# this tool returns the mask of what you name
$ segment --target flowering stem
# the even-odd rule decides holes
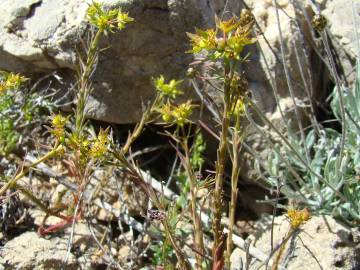
[[[181,143],[183,150],[184,148],[185,155],[183,158],[184,166],[189,180],[191,200],[191,213],[193,221],[194,233],[196,253],[195,255],[197,264],[196,269],[202,270],[201,265],[203,258],[204,251],[203,234],[203,230],[201,220],[197,212],[196,205],[196,179],[190,160],[190,151],[189,151],[187,138],[185,135]]]
[[[231,266],[230,257],[233,246],[233,242],[232,238],[235,221],[235,214],[236,206],[238,191],[238,180],[240,172],[239,159],[239,153],[241,145],[242,140],[242,136],[240,132],[240,122],[241,118],[239,114],[236,117],[236,123],[233,131],[232,138],[232,163],[231,186],[231,201],[229,205],[229,227],[227,242],[226,263],[229,270]]]
[[[146,182],[141,173],[134,165],[134,164],[128,161],[121,150],[116,151],[111,152],[119,162],[121,166],[123,166],[130,175],[133,180],[135,185],[137,185],[145,192],[152,202],[160,211],[164,212],[166,211],[165,207],[159,199],[158,194],[154,190],[150,184]],[[175,236],[172,231],[167,217],[166,215],[162,222],[166,236],[170,241],[173,247],[181,269],[186,270],[190,270],[191,267],[183,252],[175,240]]]
[[[94,37],[91,41],[87,55],[86,63],[81,62],[80,65],[79,85],[79,89],[76,110],[75,116],[76,122],[75,131],[77,136],[80,137],[84,125],[85,119],[85,107],[91,92],[91,88],[89,83],[91,74],[94,70],[94,65],[97,59],[98,53],[98,49],[100,38],[103,32],[104,31],[98,30]]]
[[[142,115],[140,122],[137,123],[134,129],[129,135],[125,144],[122,148],[121,150],[121,154],[123,155],[127,154],[131,146],[134,142],[141,134],[143,131],[145,126],[150,120],[151,115],[155,109],[159,101],[159,96],[156,96],[156,97],[152,104],[146,109]]]
[[[225,78],[224,87],[224,104],[222,120],[222,130],[221,130],[219,146],[217,152],[216,170],[215,181],[215,185],[213,207],[214,214],[213,229],[214,238],[213,255],[214,255],[216,249],[220,243],[222,234],[221,222],[222,204],[222,196],[224,179],[224,175],[226,159],[228,130],[230,123],[230,92],[231,82],[233,75],[229,61],[225,61],[224,78]]]

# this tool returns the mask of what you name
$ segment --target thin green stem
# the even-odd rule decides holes
[[[86,55],[87,58],[85,63],[80,62],[79,89],[76,108],[75,117],[75,132],[78,137],[81,137],[85,121],[85,116],[86,112],[85,107],[92,90],[89,82],[90,80],[90,76],[94,70],[94,65],[97,59],[98,53],[98,48],[101,36],[104,33],[100,30],[98,30],[95,35],[95,37],[91,40],[90,44],[89,49]]]
[[[229,220],[227,244],[226,260],[226,264],[229,270],[231,267],[230,256],[232,252],[233,246],[233,242],[232,237],[234,229],[235,221],[235,214],[237,201],[238,191],[238,182],[240,171],[239,160],[240,150],[242,139],[240,128],[240,122],[241,118],[240,115],[236,115],[236,121],[234,129],[233,127],[232,142],[232,162],[231,185],[231,200],[229,206]]]
[[[35,167],[41,163],[56,155],[58,153],[63,150],[63,146],[61,145],[57,145],[49,152],[28,166],[22,169],[20,173],[19,173],[12,179],[2,186],[0,190],[0,196],[2,196],[8,189],[13,187],[16,185],[17,181],[24,177],[30,170],[31,169]]]
[[[335,63],[332,56],[329,44],[327,38],[326,32],[320,32],[324,44],[325,50],[329,59],[331,69],[335,80],[336,86],[336,90],[339,97],[340,112],[341,116],[342,123],[342,130],[340,146],[339,158],[337,160],[337,170],[339,169],[341,161],[343,157],[345,147],[346,133],[346,117],[344,101],[342,90],[339,77],[337,73]]]
[[[196,205],[196,193],[197,187],[195,174],[192,168],[190,160],[190,153],[188,145],[188,137],[183,138],[181,145],[186,155],[183,158],[184,165],[188,178],[190,187],[191,207],[191,213],[193,221],[195,244],[196,254],[196,269],[201,270],[201,266],[203,258],[204,257],[200,254],[204,254],[205,248],[204,250],[203,234],[203,230],[201,220],[197,212]]]
[[[222,122],[219,146],[217,152],[216,170],[215,179],[215,185],[213,205],[213,213],[214,217],[213,224],[214,244],[213,249],[213,254],[216,250],[216,249],[220,243],[222,234],[221,222],[222,206],[222,196],[224,179],[224,175],[226,159],[227,145],[228,133],[228,129],[230,125],[230,120],[229,116],[231,107],[229,103],[230,101],[231,80],[233,75],[230,65],[230,63],[226,61],[224,71],[224,105],[222,118]]]
[[[302,124],[302,120],[300,116],[300,114],[295,98],[295,96],[292,83],[291,84],[290,74],[288,68],[286,64],[285,53],[284,40],[282,34],[281,25],[279,16],[278,5],[276,0],[273,0],[273,4],[275,8],[276,16],[277,23],[280,40],[280,46],[283,65],[284,70],[287,83],[289,92],[293,103],[294,104],[295,114],[298,124],[300,132],[302,145],[304,147],[306,155],[306,161],[309,162],[310,158],[310,156],[306,147],[305,139],[305,135]]]

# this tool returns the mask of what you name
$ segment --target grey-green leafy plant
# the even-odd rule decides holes
[[[42,97],[37,93],[28,93],[28,89],[22,86],[27,79],[18,74],[2,72],[0,74],[0,143],[0,155],[6,155],[18,149],[22,138],[21,134],[24,134],[27,127],[28,129],[41,119],[41,111],[50,111],[54,108],[51,104],[51,102]]]
[[[300,145],[298,135],[294,132],[288,132],[287,135],[288,140],[292,147],[281,147],[275,144],[273,150],[268,158],[268,165],[270,176],[277,176],[268,178],[270,185],[277,186],[277,179],[283,179],[284,186],[283,191],[288,198],[293,199],[298,203],[304,205],[316,213],[331,215],[351,225],[359,224],[360,218],[360,137],[360,69],[358,64],[357,71],[357,77],[353,88],[343,88],[343,101],[346,114],[346,131],[344,141],[344,151],[340,152],[340,145],[342,138],[342,133],[332,128],[321,128],[319,133],[315,129],[311,129],[306,136],[305,148]],[[332,94],[331,108],[338,122],[343,125],[340,108],[339,93],[335,88]],[[295,153],[296,152],[301,156],[305,156],[305,151],[311,154],[310,160],[308,165],[303,164]],[[284,162],[280,155],[285,156],[288,163]],[[297,177],[292,170],[297,171]]]

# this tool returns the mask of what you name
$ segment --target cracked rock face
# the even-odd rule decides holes
[[[83,19],[85,15],[87,4],[74,1],[63,1],[59,5],[59,1],[53,0],[28,0],[24,1],[20,0],[6,0],[1,2],[0,7],[3,10],[5,15],[0,18],[0,52],[1,68],[7,70],[25,73],[45,72],[59,68],[75,68],[76,57],[74,46],[79,42],[79,38],[84,29]]]

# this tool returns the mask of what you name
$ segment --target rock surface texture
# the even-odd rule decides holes
[[[67,251],[67,241],[59,238],[54,238],[50,240],[42,238],[35,232],[27,232],[13,239],[7,243],[5,245],[0,251],[0,266],[2,263],[5,269],[22,269],[26,270],[37,269],[51,270],[60,269],[72,270],[78,269],[78,264],[73,256],[70,252],[67,263],[63,262],[66,257]]]
[[[337,52],[341,63],[340,67],[350,83],[354,80],[355,76],[356,58],[360,56],[360,5],[360,1],[332,0],[328,1],[323,1],[325,4],[322,13],[328,20],[330,37],[333,46]]]
[[[94,237],[100,240],[107,228],[98,224],[90,228],[88,223],[81,222],[77,222],[74,227],[68,226],[56,235],[50,235],[42,236],[35,232],[26,232],[8,241],[0,250],[0,269],[19,269],[30,270],[34,269],[41,270],[55,270],[62,269],[66,270],[89,269],[100,269],[109,259],[109,255],[104,255],[97,249],[99,248],[94,239]],[[110,251],[113,256],[127,255],[120,253],[125,245],[109,241],[108,245],[111,246]],[[45,214],[39,210],[31,210],[31,216],[35,219],[34,223],[38,226],[42,225]],[[52,217],[46,220],[46,226],[58,224],[61,220],[55,217]],[[71,252],[67,253],[70,236],[73,233]]]
[[[352,270],[359,269],[360,265],[360,244],[359,231],[351,230],[337,222],[332,217],[326,216],[320,216],[318,217],[312,217],[307,223],[302,226],[298,234],[295,234],[288,242],[281,258],[280,264],[288,270],[317,269],[325,269],[329,270],[336,269]],[[266,254],[270,254],[271,246],[271,218],[263,222],[260,221],[256,235],[250,236],[254,245]],[[277,247],[283,240],[289,229],[289,223],[285,216],[275,217],[273,235],[274,247]],[[245,263],[245,256],[243,251],[236,249],[232,255],[232,269],[237,270],[241,269],[241,261]],[[259,262],[253,259],[251,263],[250,269],[265,269],[265,265],[261,266]],[[271,259],[275,260],[276,255]]]

